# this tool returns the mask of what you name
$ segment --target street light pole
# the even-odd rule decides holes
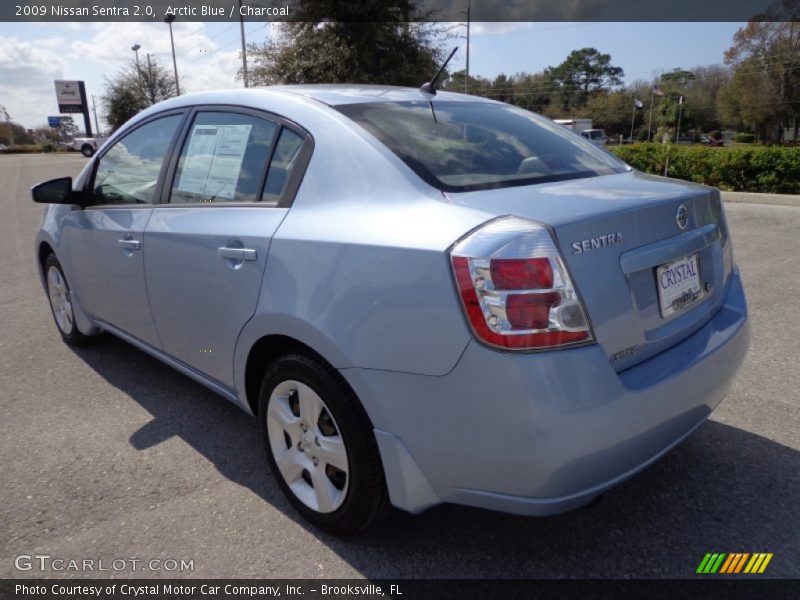
[[[135,54],[136,65],[137,67],[137,72],[140,72],[140,68],[139,57],[138,52],[141,47],[139,44],[136,44],[131,47],[132,52],[133,50]]]
[[[470,38],[471,16],[471,0],[468,0],[467,15],[466,57],[466,72],[464,88],[465,94],[468,93],[468,83],[470,67]]]
[[[169,28],[171,44],[172,55],[176,88],[176,92],[179,97],[181,95],[180,90],[176,58],[172,25],[175,19],[174,15],[171,14],[166,16],[164,20],[168,24]]]
[[[147,64],[148,68],[149,78],[147,82],[146,90],[150,97],[151,105],[155,104],[155,83],[153,78],[152,63],[151,65],[150,55],[149,51],[146,55],[147,59]]]
[[[247,88],[248,86],[247,59],[246,58],[246,48],[244,24],[244,20],[242,12],[242,0],[238,0],[240,19],[241,48],[242,50],[242,67],[244,87]]]

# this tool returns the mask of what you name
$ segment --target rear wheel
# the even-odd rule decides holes
[[[89,158],[93,156],[95,149],[89,144],[84,144],[81,149],[81,152],[85,157]]]
[[[383,516],[388,506],[388,495],[375,437],[366,413],[352,392],[333,370],[304,355],[287,354],[275,361],[264,376],[260,393],[259,414],[267,449],[268,462],[277,481],[290,502],[308,521],[328,532],[342,534],[357,532],[369,526]]]
[[[77,346],[84,345],[90,342],[91,338],[79,331],[75,323],[74,311],[69,287],[61,266],[54,254],[50,254],[44,262],[44,271],[48,297],[56,325],[64,341],[68,344]]]

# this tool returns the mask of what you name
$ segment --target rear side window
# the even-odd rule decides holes
[[[286,186],[293,169],[297,163],[300,151],[304,143],[304,138],[284,126],[282,130],[271,161],[262,198],[263,202],[277,205],[283,195]]]
[[[384,143],[425,181],[445,191],[466,191],[562,180],[623,172],[625,165],[609,154],[547,119],[508,105],[479,102],[433,101],[368,103],[344,105],[337,108]]]
[[[260,118],[244,114],[221,112],[198,112],[195,118],[182,150],[174,180],[170,199],[170,203],[254,202],[259,199],[270,153],[278,127],[276,123]]]
[[[172,115],[153,120],[137,128],[117,141],[99,160],[92,189],[91,205],[120,204],[149,204],[153,202],[163,161],[178,127],[184,115]]]

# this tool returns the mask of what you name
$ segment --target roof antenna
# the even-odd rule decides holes
[[[432,80],[423,84],[419,89],[424,92],[432,94],[436,94],[436,86],[437,82],[443,71],[458,49],[458,47],[454,47],[448,58],[444,62],[438,70]]]

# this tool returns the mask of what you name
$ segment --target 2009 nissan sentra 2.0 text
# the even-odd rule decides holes
[[[77,178],[52,180],[33,188],[34,200],[47,204],[35,244],[36,259],[59,333],[68,344],[87,344],[103,331],[118,336],[220,394],[260,420],[268,463],[287,498],[306,519],[329,531],[343,533],[367,528],[391,505],[415,513],[444,501],[527,515],[548,515],[578,507],[654,462],[698,427],[722,400],[746,354],[749,343],[746,302],[718,190],[637,172],[590,142],[538,115],[491,100],[433,90],[370,86],[307,85],[191,94],[159,103],[130,120],[100,148]]]

